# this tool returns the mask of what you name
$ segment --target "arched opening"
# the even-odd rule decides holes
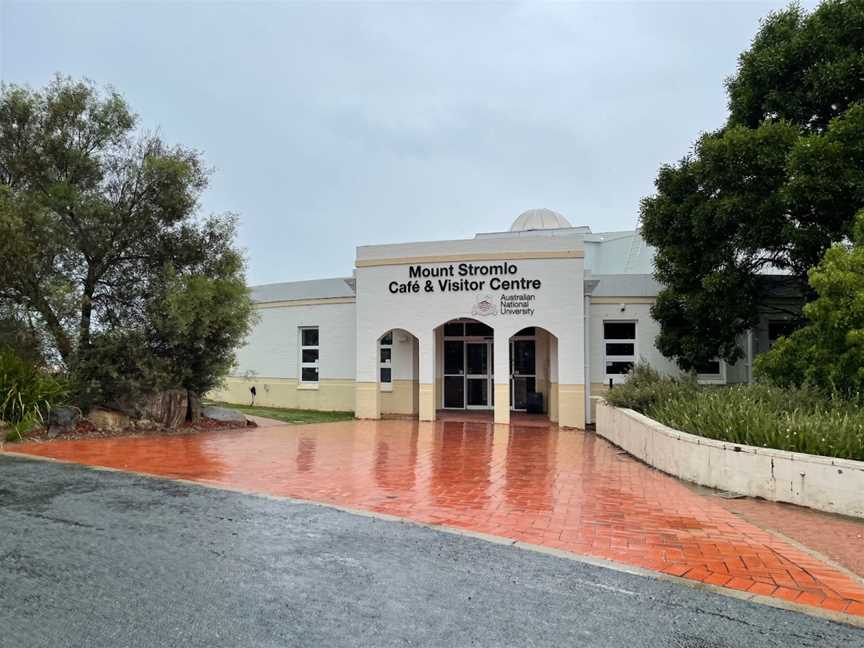
[[[542,327],[532,326],[518,330],[510,339],[510,408],[512,412],[536,415],[546,415],[553,421],[557,419],[557,337]]]
[[[388,331],[379,337],[376,350],[377,366],[377,380],[380,399],[380,414],[384,417],[417,417],[419,412],[419,340],[407,330],[397,328]]]

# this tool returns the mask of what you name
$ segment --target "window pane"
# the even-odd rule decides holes
[[[303,328],[302,331],[302,346],[318,346],[319,342],[318,328]]]
[[[319,349],[302,349],[302,363],[313,363],[318,362],[319,358]]]
[[[464,378],[460,376],[444,376],[444,406],[450,408],[464,408]]]
[[[392,354],[392,349],[388,347],[389,348],[380,348],[380,363],[390,363]]]
[[[448,323],[444,325],[444,336],[464,336],[464,323]]]
[[[606,348],[606,356],[630,356],[634,355],[635,349],[635,345],[631,343],[607,343]]]
[[[611,362],[606,362],[606,375],[620,375],[627,374],[632,368],[634,364],[632,361],[615,361]]]
[[[770,320],[768,323],[768,332],[769,340],[773,342],[782,336],[787,336],[792,333],[795,329],[794,323],[789,320]]]
[[[301,370],[301,382],[318,382],[319,377],[318,368],[316,367],[303,367]]]
[[[489,369],[488,347],[487,343],[468,343],[466,351],[467,359],[467,374],[488,375]]]
[[[511,358],[514,373],[524,375],[533,375],[535,372],[535,342],[532,340],[515,340],[512,347],[513,357]]]
[[[636,326],[635,322],[604,322],[604,338],[608,340],[631,340],[635,339],[635,332]]]
[[[463,374],[464,364],[463,347],[464,343],[460,341],[444,341],[444,374]]]
[[[392,373],[390,368],[381,368],[380,373],[380,383],[390,383],[391,381]]]
[[[515,334],[517,336],[535,336],[535,327],[527,327],[522,329]]]
[[[697,365],[696,370],[698,374],[703,375],[720,375],[721,371],[720,363],[719,359],[715,359],[699,365]]]
[[[488,395],[488,390],[489,381],[486,379],[467,379],[467,405],[474,406],[489,406]]]
[[[381,339],[380,344],[383,345],[392,345],[393,337],[392,331],[384,335]]]
[[[470,336],[485,337],[494,335],[493,329],[487,325],[482,323],[471,322],[465,324],[465,335]]]

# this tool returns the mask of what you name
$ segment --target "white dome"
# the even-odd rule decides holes
[[[511,232],[521,231],[551,229],[568,228],[572,227],[569,221],[561,214],[552,210],[542,208],[528,210],[519,215],[510,228]]]

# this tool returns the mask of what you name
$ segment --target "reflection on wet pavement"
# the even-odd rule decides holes
[[[190,435],[59,441],[13,446],[9,450],[88,464],[198,481],[237,489],[310,500],[394,515],[426,523],[448,525],[617,561],[704,582],[864,616],[864,588],[854,578],[729,512],[714,499],[692,491],[676,480],[643,465],[593,434],[547,426],[494,425],[483,421],[444,421],[433,423],[410,421],[352,421],[316,425],[280,426]]]

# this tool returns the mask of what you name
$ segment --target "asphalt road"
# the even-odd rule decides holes
[[[358,516],[327,508],[73,466],[0,457],[0,644],[3,648],[46,647],[133,647],[440,646],[536,646],[706,648],[792,646],[864,646],[863,630],[660,581],[412,525]]]

